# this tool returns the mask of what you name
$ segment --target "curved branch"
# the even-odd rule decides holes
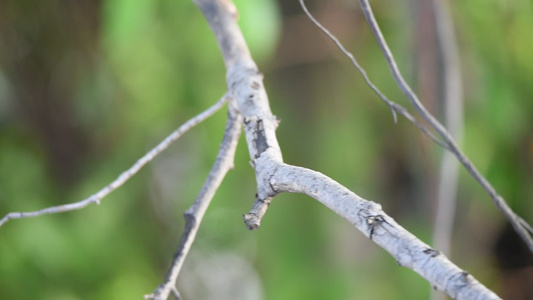
[[[137,173],[139,170],[152,160],[186,132],[212,115],[222,107],[227,101],[227,96],[225,95],[209,108],[186,122],[168,136],[161,142],[142,157],[129,168],[121,174],[112,182],[96,193],[85,199],[78,202],[55,206],[31,212],[13,212],[9,213],[0,220],[0,227],[10,220],[16,219],[36,217],[48,214],[62,213],[81,209],[91,204],[99,204],[102,199],[121,186]]]
[[[381,209],[381,205],[371,201],[365,200],[338,183],[321,173],[304,168],[287,165],[279,165],[272,176],[271,183],[275,190],[279,192],[285,191],[290,192],[303,193],[316,199],[352,224],[368,237],[392,255],[400,266],[408,267],[418,273],[432,284],[434,288],[441,290],[454,299],[501,299],[480,283],[472,276],[452,263],[445,255],[424,243],[397,223]]]
[[[528,231],[527,227],[523,226],[524,220],[514,213],[505,201],[488,181],[477,169],[464,153],[460,150],[452,136],[445,128],[423,105],[402,76],[391,52],[375,18],[368,0],[360,0],[361,7],[373,34],[386,60],[393,77],[399,87],[422,117],[437,131],[447,145],[449,150],[453,153],[465,168],[487,192],[497,207],[511,224],[516,231],[527,245],[532,253],[533,251],[533,237]]]

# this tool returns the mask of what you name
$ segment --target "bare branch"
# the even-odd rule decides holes
[[[304,168],[281,164],[274,168],[270,183],[276,191],[281,192],[285,191],[290,192],[303,193],[316,199],[352,224],[364,234],[391,254],[399,265],[412,269],[430,282],[433,287],[443,291],[454,299],[501,299],[485,287],[469,274],[456,266],[443,254],[425,244],[398,224],[381,209],[381,205],[371,201],[365,200],[338,183],[323,174]]]
[[[436,33],[440,55],[441,64],[444,75],[441,80],[444,88],[444,94],[441,98],[444,104],[444,113],[445,123],[450,133],[460,144],[462,140],[463,120],[463,92],[459,50],[455,36],[453,20],[449,10],[449,5],[443,0],[433,0],[433,10],[435,18]],[[451,255],[451,245],[457,198],[457,188],[459,180],[459,163],[451,152],[445,150],[441,159],[435,222],[433,232],[433,246],[446,255]],[[432,290],[432,300],[443,300],[447,297],[442,293]]]
[[[224,105],[227,101],[227,96],[225,95],[209,108],[203,112],[186,122],[168,136],[162,142],[152,149],[142,157],[132,166],[121,174],[111,183],[96,193],[85,199],[78,202],[50,207],[36,211],[30,212],[13,212],[9,213],[0,220],[0,226],[13,219],[28,218],[50,214],[61,213],[81,209],[93,203],[100,204],[100,201],[114,190],[121,186],[139,171],[143,167],[152,160],[186,132],[212,115]]]
[[[437,38],[442,59],[444,95],[444,115],[447,127],[450,133],[459,143],[462,139],[463,115],[463,97],[462,76],[460,66],[460,59],[458,46],[454,31],[453,21],[449,11],[449,5],[442,0],[433,0],[433,7],[437,32]],[[457,187],[459,171],[458,169],[459,165],[450,152],[444,152],[441,162],[438,196],[437,199],[437,211],[434,232],[434,245],[442,252],[449,256],[451,236],[454,221]]]
[[[231,105],[230,105],[225,133],[215,162],[200,192],[195,201],[191,206],[184,214],[186,222],[184,232],[178,249],[174,255],[173,261],[164,281],[155,291],[153,294],[146,295],[144,299],[162,300],[166,300],[171,292],[176,293],[175,284],[180,271],[186,257],[191,247],[204,215],[215,193],[218,189],[225,175],[233,168],[235,152],[238,140],[240,135],[241,125],[238,111]]]
[[[524,220],[514,213],[505,201],[488,181],[477,169],[458,147],[454,139],[441,123],[431,114],[427,110],[409,86],[403,77],[386,42],[374,16],[368,0],[360,0],[361,7],[373,34],[374,35],[381,50],[384,55],[393,77],[399,87],[422,117],[434,128],[448,146],[449,151],[453,153],[465,168],[480,184],[485,189],[492,199],[496,206],[502,213],[507,220],[511,223],[515,230],[522,238],[529,248],[533,253],[533,237],[528,231],[527,227],[523,227]]]
[[[397,123],[397,117],[396,112],[402,115],[410,121],[435,142],[445,148],[449,147],[438,138],[428,129],[420,123],[402,106],[388,99],[373,83],[368,76],[366,72],[357,61],[351,52],[347,51],[343,45],[335,35],[334,35],[317,20],[314,17],[309,11],[303,0],[299,0],[301,6],[308,17],[327,37],[331,39],[342,52],[351,60],[352,64],[356,67],[363,77],[366,83],[385,104],[389,106],[393,114],[394,122]]]
[[[293,192],[304,193],[316,199],[350,222],[367,236],[394,256],[399,264],[413,269],[420,274],[436,288],[443,290],[456,299],[500,299],[496,295],[481,284],[470,275],[453,264],[443,255],[426,245],[404,229],[382,211],[380,205],[363,199],[323,174],[303,168],[288,165],[283,163],[281,152],[275,133],[278,123],[270,110],[267,94],[262,83],[262,77],[251,57],[241,32],[236,23],[233,10],[226,0],[195,0],[214,32],[228,69],[227,76],[228,92],[232,95],[243,118],[244,128],[252,164],[255,170],[258,190],[256,200],[250,213],[244,216],[247,227],[254,230],[258,227],[272,198],[280,192]]]
[[[263,177],[264,171],[256,161],[261,156],[268,155],[270,159],[282,163],[282,154],[275,133],[279,121],[271,112],[267,95],[262,81],[263,77],[252,58],[243,36],[235,20],[235,8],[228,0],[194,0],[203,13],[215,35],[222,52],[227,69],[227,84],[230,95],[236,100],[238,108],[243,118],[244,130],[252,163],[255,169],[258,190],[254,207],[250,213],[244,216],[245,222],[249,229],[257,229],[261,220],[256,209],[260,208],[263,214],[275,193],[268,184],[268,178]]]

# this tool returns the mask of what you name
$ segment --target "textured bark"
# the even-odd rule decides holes
[[[455,299],[501,299],[481,284],[475,278],[452,263],[444,255],[425,244],[398,224],[382,210],[379,204],[363,199],[340,184],[319,172],[283,163],[281,151],[274,132],[279,123],[270,110],[268,97],[262,82],[262,76],[252,58],[235,20],[236,10],[231,2],[223,0],[196,0],[195,2],[201,9],[215,35],[222,52],[227,69],[227,80],[228,92],[236,102],[241,115],[252,164],[256,172],[257,188],[256,200],[250,212],[243,217],[248,229],[257,229],[273,197],[282,192],[290,192],[303,193],[316,199],[358,228],[364,234],[391,254],[400,266],[411,268],[425,278],[436,289],[442,290]]]

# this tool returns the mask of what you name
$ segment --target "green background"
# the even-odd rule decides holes
[[[183,122],[210,106],[225,93],[225,68],[213,35],[193,1],[162,0],[42,1],[8,0],[0,2],[0,216],[12,211],[29,211],[82,200],[106,185]],[[238,1],[239,24],[263,74],[273,111],[282,121],[277,134],[286,162],[321,171],[366,199],[381,203],[385,211],[426,243],[431,243],[441,150],[403,117],[395,124],[387,107],[372,92],[349,62],[302,13],[296,1]],[[226,107],[187,134],[99,205],[73,212],[12,221],[0,228],[0,299],[141,299],[162,281],[184,226],[182,215],[195,198],[213,162],[224,130]],[[241,219],[254,201],[255,179],[243,136],[238,146],[234,169],[229,173],[209,208],[177,285],[185,299],[427,299],[431,286],[411,270],[398,267],[393,258],[346,222],[314,200],[302,195],[284,194],[275,198],[258,232],[247,231]],[[533,223],[533,1],[470,0],[452,2],[461,54],[465,93],[464,151],[515,211]],[[533,261],[480,186],[461,168],[451,259],[505,299],[526,299],[532,295]],[[375,13],[405,76],[428,108],[441,120],[441,72],[427,1],[396,2],[372,0]],[[311,11],[346,44],[387,97],[404,105],[410,105],[394,83],[356,1],[309,1]]]

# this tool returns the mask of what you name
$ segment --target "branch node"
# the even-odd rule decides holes
[[[363,216],[363,218],[365,218],[368,230],[369,230],[369,234],[368,236],[370,240],[373,240],[373,237],[376,230],[378,228],[384,224],[388,224],[392,226],[385,218],[383,215],[379,214],[375,215],[371,215]]]

